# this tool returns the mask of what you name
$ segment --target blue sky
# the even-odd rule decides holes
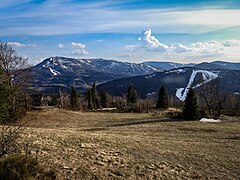
[[[2,0],[0,3],[0,41],[7,42],[11,45],[22,55],[28,57],[31,64],[35,64],[48,57],[53,56],[63,56],[81,58],[98,58],[98,57],[123,61],[135,62],[139,62],[151,60],[161,61],[190,62],[196,62],[220,60],[235,62],[240,62],[240,0],[184,0],[117,0]]]

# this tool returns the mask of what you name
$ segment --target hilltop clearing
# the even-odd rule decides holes
[[[25,120],[31,120],[22,137],[21,141],[27,141],[32,142],[33,151],[39,150],[38,157],[40,162],[46,166],[56,169],[60,179],[92,179],[96,178],[101,179],[188,179],[197,178],[204,179],[208,178],[213,179],[217,178],[224,179],[237,179],[240,175],[240,157],[239,153],[240,145],[240,120],[237,118],[229,120],[223,120],[218,123],[206,123],[198,121],[174,121],[160,115],[147,114],[115,113],[85,113],[61,110],[59,109],[49,109],[51,110],[35,111],[29,113]]]

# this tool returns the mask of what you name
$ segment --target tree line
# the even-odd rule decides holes
[[[155,99],[150,98],[143,100],[138,97],[138,92],[131,84],[127,89],[126,93],[121,97],[116,97],[109,95],[106,91],[97,92],[96,83],[93,83],[91,88],[87,90],[85,96],[78,94],[76,87],[71,87],[71,91],[70,95],[63,91],[59,90],[59,94],[51,94],[47,101],[47,105],[76,110],[96,110],[104,108],[115,107],[119,109],[132,110],[136,112],[147,112],[149,108],[166,109],[170,106],[179,106],[182,110],[182,114],[185,119],[197,119],[204,116],[215,117],[219,117],[223,109],[230,108],[234,110],[240,110],[240,100],[235,98],[234,95],[221,94],[218,85],[218,80],[202,85],[198,90],[191,88],[189,90],[185,102],[183,103],[167,93],[167,87],[161,86]],[[31,72],[26,58],[21,57],[13,48],[6,43],[0,43],[0,121],[14,121],[21,118],[31,107],[31,105],[41,105],[43,97],[42,95],[29,95],[27,92]]]

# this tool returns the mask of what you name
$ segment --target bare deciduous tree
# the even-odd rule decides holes
[[[31,76],[30,77],[30,72],[28,64],[28,59],[26,58],[21,57],[11,46],[6,43],[0,42],[0,87],[4,87],[4,91],[5,95],[7,92],[6,101],[7,101],[9,106],[8,111],[8,116],[13,120],[18,117],[17,116],[17,111],[20,112],[22,111],[22,109],[19,111],[18,108],[23,107],[17,105],[20,101],[21,97],[23,97]]]
[[[217,117],[218,118],[220,116],[222,107],[222,99],[220,94],[219,85],[219,79],[216,79],[208,83],[203,84],[202,88],[200,89],[198,93],[208,112],[209,116],[213,117]]]

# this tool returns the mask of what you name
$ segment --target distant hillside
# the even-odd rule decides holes
[[[32,78],[33,78],[31,90],[36,92],[47,93],[55,93],[59,91],[59,89],[70,90],[71,86],[75,86],[80,92],[84,91],[91,86],[94,81],[99,84],[105,82],[115,79],[125,77],[140,75],[149,74],[158,71],[158,70],[148,65],[124,62],[120,62],[111,60],[99,59],[77,59],[61,57],[52,57],[45,60],[36,66],[32,67]]]
[[[79,92],[84,92],[88,88],[95,82],[99,84],[105,83],[110,81],[122,78],[137,76],[139,76],[156,73],[154,76],[163,73],[163,74],[168,72],[162,72],[162,71],[179,68],[188,67],[193,67],[207,70],[209,69],[240,69],[240,63],[230,63],[218,61],[211,63],[202,63],[197,65],[193,64],[183,64],[171,62],[155,62],[153,61],[141,63],[133,63],[102,59],[78,59],[63,57],[52,57],[46,59],[37,65],[31,68],[32,72],[32,81],[30,89],[32,93],[58,93],[60,89],[66,91],[70,91],[71,86],[75,86]],[[145,82],[145,80],[140,80],[138,85],[141,89],[145,89],[141,95],[143,97],[145,97],[146,93],[152,93],[149,91],[156,90],[155,85],[150,83],[161,84],[158,80],[151,82],[146,82],[146,85],[141,82]],[[168,75],[168,78],[163,81],[169,84],[174,83],[168,86],[174,87],[178,87],[178,84],[182,82],[184,78],[187,83],[188,79],[188,76],[181,77],[181,81],[175,81],[171,80],[172,76]],[[117,86],[110,90],[114,95],[120,93],[114,93],[112,91],[117,91],[124,92],[120,88],[116,90]],[[173,74],[174,78],[178,79],[180,77]]]
[[[204,69],[223,69],[236,70],[240,70],[240,63],[233,63],[221,61],[216,61],[212,62],[209,62],[211,63],[205,62],[201,63],[194,66],[195,68]]]
[[[193,87],[197,88],[202,87],[203,83],[207,83],[215,79],[219,78],[220,80],[219,87],[221,91],[229,92],[233,93],[236,92],[240,92],[240,71],[234,70],[202,70],[194,68],[178,68],[180,69],[168,70],[170,71],[159,72],[148,75],[132,77],[124,78],[115,80],[99,85],[98,88],[99,91],[104,90],[113,95],[117,96],[121,96],[126,93],[128,86],[133,85],[136,89],[140,97],[143,98],[156,94],[161,86],[164,85],[168,89],[168,93],[177,97],[181,100],[184,100],[189,87]]]
[[[150,61],[142,63],[153,67],[159,70],[165,71],[163,70],[169,70],[178,68],[187,67],[192,67],[196,65],[197,64],[186,64],[171,62],[159,62],[154,61]]]

